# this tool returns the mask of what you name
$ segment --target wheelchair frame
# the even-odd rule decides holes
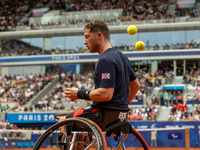
[[[105,137],[107,137],[107,131],[102,131],[102,128],[94,122],[91,120],[86,118],[80,117],[75,117],[73,118],[69,118],[65,120],[59,122],[50,127],[38,140],[35,145],[33,149],[34,150],[38,150],[41,145],[42,142],[44,142],[44,137],[48,136],[48,134],[53,133],[53,129],[51,129],[57,125],[58,127],[62,125],[65,125],[65,121],[66,123],[70,121],[71,123],[78,121],[86,123],[92,130],[93,131],[93,135],[95,135],[97,144],[94,143],[94,142],[85,147],[84,150],[88,149],[92,146],[95,146],[97,150],[103,150],[107,149],[107,142]],[[143,148],[143,150],[149,150],[149,148],[146,142],[142,136],[133,128],[131,126],[131,132],[140,143]],[[118,132],[117,135],[118,134],[117,136],[120,137],[124,136],[116,148],[116,150],[118,150],[121,148],[124,150],[126,150],[125,144],[124,143],[130,133],[122,131]],[[68,142],[70,144],[69,150],[73,150],[76,137],[79,133],[79,132],[74,131],[72,132],[73,136],[70,142]],[[65,113],[60,113],[62,114],[57,114],[53,117],[58,120],[61,116],[65,116],[67,114]],[[64,136],[62,136],[62,143],[67,143],[67,138],[67,137],[66,132]],[[116,133],[111,132],[113,133],[109,136],[112,137],[116,137],[116,135]],[[116,128],[119,128],[117,123],[112,124],[118,127]],[[107,125],[107,129],[112,126],[113,125],[109,125],[108,127]],[[86,132],[82,132],[82,134],[86,134]],[[61,150],[62,150],[62,144],[61,146]],[[108,122],[105,124],[109,124]],[[80,143],[83,141],[79,141]],[[129,123],[128,123],[129,125],[131,124]],[[121,130],[121,128],[119,129]]]

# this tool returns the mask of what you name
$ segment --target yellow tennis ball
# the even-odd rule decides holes
[[[135,35],[137,32],[138,31],[136,26],[132,25],[130,25],[127,29],[128,34],[133,35]]]
[[[142,41],[138,41],[137,43],[136,41],[135,47],[138,51],[142,51],[145,47],[145,45]]]

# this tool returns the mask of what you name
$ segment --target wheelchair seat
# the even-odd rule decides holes
[[[100,107],[94,114],[91,114],[91,113],[87,115],[88,114],[86,114],[81,117],[85,117],[93,121],[104,131],[110,126],[120,121],[122,121],[120,122],[124,121],[128,120],[126,118],[128,111],[130,111],[130,109],[128,108],[119,108],[113,107],[104,106]]]

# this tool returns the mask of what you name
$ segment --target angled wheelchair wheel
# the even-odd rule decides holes
[[[146,142],[142,136],[133,128],[131,126],[132,133],[124,133],[120,132],[116,133],[116,132],[111,134],[111,136],[107,137],[106,136],[107,145],[108,149],[115,150],[145,150],[149,150],[149,148]]]
[[[41,148],[47,147],[48,149],[57,150],[85,150],[89,149],[100,150],[106,150],[107,148],[106,140],[101,130],[95,123],[88,119],[79,117],[74,117],[76,118],[69,118],[60,122],[57,123],[52,126],[43,133],[37,141],[33,148],[33,150],[38,150]]]

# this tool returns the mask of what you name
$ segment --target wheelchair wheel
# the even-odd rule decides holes
[[[54,119],[58,120],[62,117],[67,115],[69,113],[59,113],[54,115]]]
[[[122,134],[120,135],[112,134],[112,136],[108,137],[106,137],[107,145],[108,149],[111,148],[109,149],[116,150],[130,150],[128,149],[133,150],[149,150],[149,148],[146,142],[142,136],[133,128],[132,127],[133,133],[129,134]]]
[[[33,148],[33,150],[38,150],[41,148],[47,147],[48,149],[59,150],[75,150],[73,149],[82,150],[92,149],[97,150],[106,150],[107,148],[106,140],[100,128],[92,121],[88,119],[79,117],[74,117],[76,118],[70,118],[57,123],[52,126],[43,133],[37,141]],[[61,129],[62,133],[60,131]]]

